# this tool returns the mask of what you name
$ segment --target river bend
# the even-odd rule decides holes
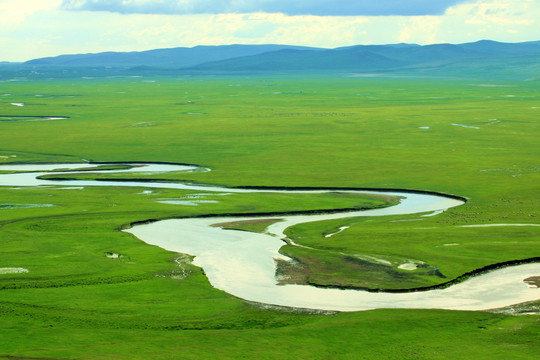
[[[284,245],[285,229],[298,223],[361,216],[379,216],[430,212],[435,215],[449,208],[461,205],[463,201],[451,197],[403,191],[386,192],[346,190],[351,192],[393,195],[404,197],[398,205],[381,209],[326,214],[274,216],[283,220],[270,226],[265,234],[221,229],[210,225],[217,223],[255,219],[251,216],[173,219],[138,225],[126,230],[148,244],[156,245],[170,251],[195,255],[194,264],[202,267],[213,286],[245,300],[275,305],[313,309],[340,311],[354,311],[378,308],[429,308],[471,310],[485,310],[540,299],[540,289],[526,284],[523,279],[540,274],[540,264],[536,263],[505,267],[475,277],[444,289],[405,293],[376,293],[359,290],[346,290],[323,288],[304,285],[277,285],[275,277],[276,259],[288,259],[279,253],[279,248]],[[48,164],[0,165],[0,171],[26,171],[26,173],[0,174],[0,186],[22,187],[27,186],[120,186],[179,189],[218,192],[284,192],[289,190],[271,190],[243,189],[184,184],[136,181],[81,181],[77,180],[55,181],[36,179],[54,169],[75,169],[90,168],[100,164],[83,163],[79,164]],[[115,170],[126,172],[207,171],[191,165],[132,163],[138,167],[126,170]],[[319,193],[338,189],[320,190],[293,190],[297,193]]]

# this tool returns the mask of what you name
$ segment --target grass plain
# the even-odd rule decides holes
[[[434,191],[467,197],[468,203],[430,218],[417,215],[371,219],[360,218],[300,225],[288,231],[296,241],[321,249],[316,258],[328,264],[314,282],[353,281],[358,285],[392,288],[436,284],[489,264],[540,256],[539,227],[460,227],[478,224],[538,224],[540,94],[537,81],[503,82],[440,79],[301,77],[179,77],[75,79],[0,83],[0,117],[27,116],[70,117],[62,120],[32,121],[0,121],[0,162],[156,161],[196,164],[212,168],[211,172],[145,175],[149,178],[235,186],[279,186],[389,188]],[[0,358],[132,359],[272,358],[353,359],[436,359],[454,358],[529,359],[538,355],[539,315],[515,316],[494,313],[427,310],[380,310],[352,313],[315,313],[263,307],[244,302],[210,286],[201,270],[189,264],[185,257],[146,245],[118,229],[134,221],[211,213],[272,212],[354,206],[356,199],[241,194],[224,196],[208,195],[204,198],[219,201],[190,207],[161,204],[155,200],[187,198],[194,192],[155,189],[152,194],[142,194],[143,188],[23,189],[0,188],[0,204],[51,204],[55,207],[0,208],[1,267],[25,267],[29,273],[0,275]],[[443,276],[410,276],[403,278],[353,275],[349,267],[329,280],[325,275],[344,260],[335,254],[346,251],[397,263],[407,260],[421,261],[437,268]],[[287,246],[283,251],[308,260],[314,254],[301,254]],[[323,236],[345,225],[351,227],[329,238]]]

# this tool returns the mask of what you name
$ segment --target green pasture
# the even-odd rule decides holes
[[[285,246],[281,251],[302,261],[309,283],[389,289],[437,285],[486,265],[540,256],[540,226],[462,227],[481,224],[538,224],[540,101],[537,82],[499,82],[464,80],[304,77],[181,77],[76,79],[0,83],[0,164],[20,162],[149,161],[196,164],[213,169],[209,172],[153,174],[78,174],[80,178],[133,178],[237,186],[248,186],[412,189],[458,195],[468,199],[466,204],[428,218],[421,214],[375,218],[353,218],[305,224],[287,230],[290,238],[315,250]],[[353,313],[324,313],[268,307],[247,303],[210,286],[202,270],[189,263],[189,257],[150,246],[119,230],[136,221],[209,214],[262,213],[382,206],[384,201],[335,193],[315,196],[303,194],[219,194],[179,190],[108,187],[62,189],[61,183],[56,187],[14,189],[0,186],[0,268],[17,267],[28,269],[28,273],[0,274],[0,358],[117,359],[292,358],[331,359],[531,359],[538,354],[539,317],[476,312],[421,310],[377,310]],[[187,206],[166,204],[158,201],[185,200],[202,193],[202,199],[216,202]],[[426,264],[415,271],[400,270],[397,265],[410,261]],[[264,231],[264,227],[253,223],[244,230]],[[43,116],[70,118],[62,120],[43,120]],[[376,258],[391,263],[379,267]],[[342,226],[350,228],[330,236]]]

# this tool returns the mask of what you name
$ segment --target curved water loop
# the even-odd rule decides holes
[[[427,193],[404,191],[369,191],[350,189],[321,189],[317,190],[297,189],[292,190],[278,189],[231,188],[173,183],[136,181],[104,181],[72,180],[60,181],[42,180],[36,178],[58,168],[81,170],[107,164],[55,164],[1,165],[0,170],[23,171],[34,171],[30,172],[0,175],[0,186],[43,186],[47,185],[78,186],[120,186],[176,189],[236,193],[272,192],[277,193],[320,193],[339,190],[354,193],[395,195],[402,198],[398,205],[380,209],[319,214],[309,214],[265,216],[265,219],[281,219],[269,227],[266,234],[227,230],[210,225],[224,222],[253,220],[256,216],[239,216],[172,219],[136,225],[127,231],[147,243],[159,246],[167,250],[195,255],[194,264],[202,267],[213,286],[246,300],[277,305],[326,310],[351,311],[379,308],[430,308],[480,310],[500,307],[540,298],[540,289],[529,286],[522,280],[540,273],[540,264],[534,263],[498,269],[444,289],[403,293],[377,293],[358,290],[346,290],[323,288],[304,285],[277,285],[275,277],[276,266],[275,259],[288,259],[279,253],[280,247],[284,245],[285,229],[298,223],[361,216],[379,216],[441,211],[464,203],[460,198]],[[201,171],[197,166],[189,165],[130,163],[135,168],[113,171],[138,172]]]

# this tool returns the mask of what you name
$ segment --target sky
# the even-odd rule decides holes
[[[540,41],[540,0],[309,0],[0,0],[0,61],[24,61],[37,58],[65,54],[91,53],[107,51],[140,51],[159,48],[186,47],[201,45],[250,44],[288,44],[330,48],[363,44],[417,43],[423,45],[437,43],[464,43],[486,39],[507,42]]]

